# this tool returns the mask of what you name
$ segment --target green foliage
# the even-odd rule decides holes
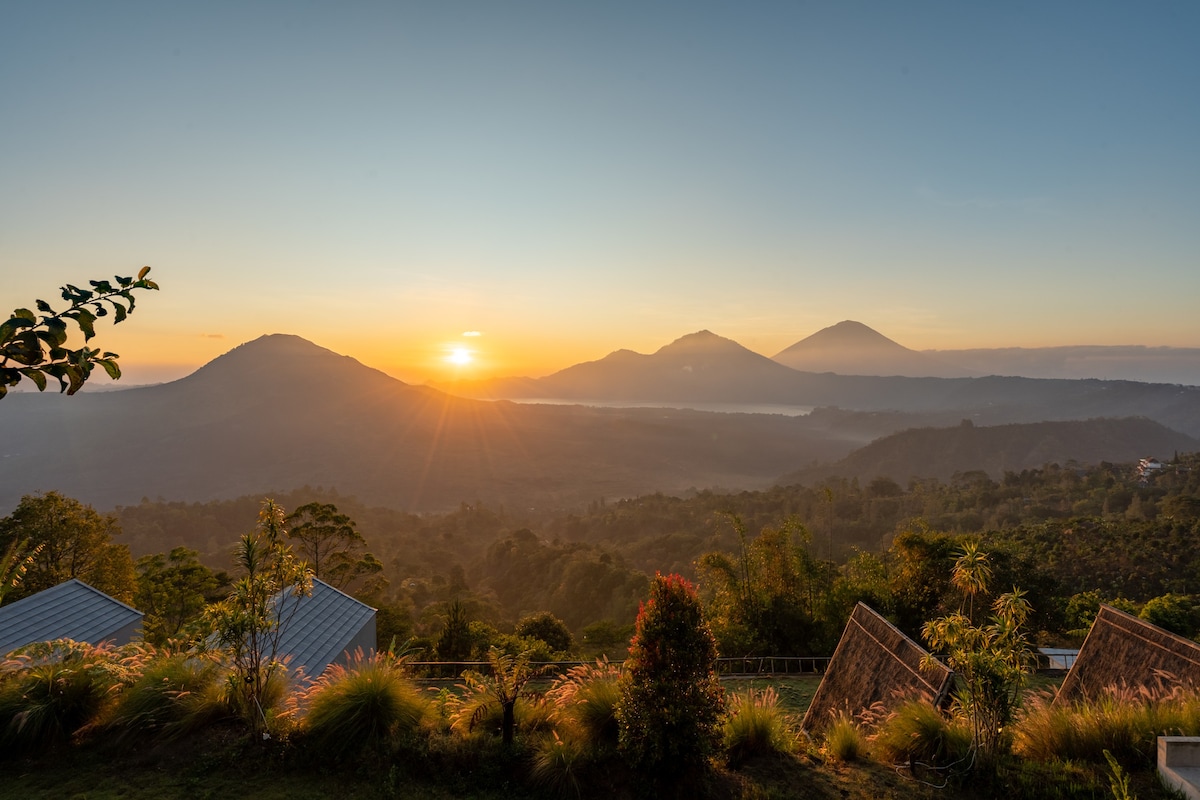
[[[832,760],[844,763],[856,761],[863,757],[867,750],[867,736],[852,716],[843,713],[838,715],[825,731],[825,751]]]
[[[201,624],[203,613],[208,604],[220,600],[222,590],[228,590],[229,578],[223,572],[219,575],[199,562],[197,552],[180,546],[165,554],[146,555],[137,560],[138,585],[135,606],[145,614],[142,627],[145,641],[161,646],[173,641],[194,642],[211,632]]]
[[[565,623],[549,612],[540,612],[523,618],[517,623],[514,632],[517,637],[528,637],[539,641],[545,644],[550,652],[559,658],[565,657],[573,648],[573,640],[570,632]]]
[[[378,594],[387,584],[379,576],[383,566],[375,556],[365,551],[365,541],[352,518],[338,511],[337,505],[314,501],[301,506],[288,516],[288,537],[299,541],[298,555],[306,561],[315,577],[341,590],[353,583],[372,578],[364,591],[368,594]]]
[[[13,513],[0,521],[0,548],[7,550],[22,541],[32,559],[24,564],[24,578],[18,587],[9,586],[8,599],[18,599],[54,586],[71,579],[78,579],[123,602],[132,603],[136,589],[136,578],[128,547],[112,543],[112,537],[122,532],[112,515],[100,515],[92,507],[54,491],[41,494],[25,495]]]
[[[955,691],[956,707],[971,723],[973,745],[984,763],[993,766],[1010,733],[1005,728],[1012,722],[1026,674],[1033,670],[1033,654],[1022,628],[1030,613],[1029,603],[1019,589],[999,596],[992,604],[992,615],[986,625],[976,625],[969,614],[977,595],[986,593],[990,570],[986,555],[968,543],[959,555],[952,574],[952,583],[966,595],[966,610],[927,622],[922,631],[931,648],[946,654],[946,663],[956,674],[958,685]]]
[[[821,571],[808,552],[809,534],[803,526],[791,519],[779,528],[764,528],[753,541],[747,541],[745,528],[735,515],[729,518],[737,534],[740,551],[736,558],[720,551],[707,553],[698,560],[697,567],[706,598],[706,611],[721,653],[726,656],[763,655],[812,655],[830,646],[826,632],[819,630],[817,598],[826,594],[828,588],[821,580]]]
[[[36,300],[37,313],[25,308],[15,309],[11,317],[0,325],[0,400],[6,395],[9,387],[18,385],[22,378],[29,378],[42,392],[47,387],[47,378],[56,378],[62,391],[70,395],[82,388],[95,366],[100,366],[114,381],[121,376],[117,354],[85,346],[73,350],[66,347],[68,336],[67,320],[72,320],[83,334],[85,343],[95,337],[94,322],[113,312],[115,325],[121,322],[134,310],[135,301],[132,292],[136,290],[158,290],[157,284],[147,278],[150,268],[144,266],[135,278],[115,276],[113,281],[89,281],[91,289],[81,289],[69,284],[61,289],[62,299],[70,304],[65,310],[57,312],[43,300]]]
[[[151,650],[140,668],[140,674],[118,696],[110,712],[105,715],[102,726],[105,735],[120,738],[134,737],[172,740],[194,733],[206,725],[229,716],[230,706],[224,692],[224,671],[216,661],[199,654]]]
[[[778,694],[769,687],[761,691],[750,689],[742,694],[733,695],[729,702],[729,712],[725,718],[723,728],[723,747],[729,765],[736,767],[756,757],[783,755],[794,751],[796,739],[790,728],[787,716],[779,705]]]
[[[926,702],[912,701],[901,705],[881,724],[873,739],[873,746],[879,757],[887,761],[934,769],[942,769],[967,762],[972,748],[972,730],[969,724],[948,719],[936,708]]]
[[[1189,638],[1195,638],[1200,632],[1200,605],[1194,595],[1169,593],[1148,600],[1139,613],[1140,618],[1174,633]]]
[[[447,606],[444,624],[435,645],[435,652],[439,660],[448,661],[465,661],[471,658],[473,647],[473,638],[471,634],[470,622],[465,604],[456,598]]]
[[[621,697],[620,668],[601,658],[595,663],[576,666],[556,678],[546,694],[546,700],[554,707],[557,721],[566,728],[576,732],[596,749],[605,750],[617,747],[620,728],[616,711]]]
[[[28,541],[13,538],[0,557],[0,606],[8,593],[20,586],[29,567],[33,565],[35,558],[43,545],[39,545],[31,550]]]
[[[1101,697],[1091,701],[1054,705],[1051,695],[1040,695],[1031,699],[1028,708],[1015,728],[1014,751],[1025,758],[1042,761],[1069,760],[1100,764],[1105,762],[1104,752],[1110,752],[1125,764],[1141,768],[1152,765],[1156,757],[1156,736],[1163,734],[1200,736],[1200,696],[1195,691],[1169,685],[1165,677],[1157,687],[1134,690],[1112,687]]]
[[[1110,786],[1114,800],[1137,800],[1132,791],[1130,777],[1109,751],[1105,750],[1104,755],[1111,771]]]
[[[0,665],[0,751],[29,752],[64,743],[79,730],[100,716],[114,691],[130,681],[132,669],[125,656],[137,657],[137,650],[131,647],[121,651],[108,645],[95,646],[68,640],[59,640],[22,647]]]
[[[430,703],[405,675],[403,662],[384,652],[365,657],[360,650],[348,666],[332,664],[300,701],[308,710],[303,721],[304,734],[318,752],[336,759],[367,753],[386,754],[389,744],[398,736],[414,733],[430,710]]]
[[[205,616],[216,635],[218,644],[230,661],[232,669],[230,687],[233,700],[253,730],[264,731],[268,723],[266,712],[286,681],[286,666],[278,660],[280,637],[283,629],[300,604],[280,602],[286,597],[299,598],[311,593],[312,577],[303,561],[296,558],[284,540],[286,519],[284,511],[271,500],[265,500],[261,509],[257,529],[243,537],[234,557],[242,572],[227,599],[208,608]]]
[[[701,606],[692,586],[678,575],[664,576],[657,575],[635,624],[635,632],[621,685],[621,697],[617,708],[620,748],[634,769],[667,781],[671,776],[703,769],[720,744],[724,694],[715,670],[717,652],[715,640],[704,619]]]
[[[464,671],[462,688],[472,700],[468,701],[471,709],[467,728],[472,727],[487,714],[489,708],[498,707],[502,715],[501,728],[502,740],[505,746],[512,745],[516,728],[516,704],[527,684],[544,673],[544,669],[532,664],[529,651],[513,656],[504,652],[494,646],[488,653],[490,673],[486,674],[471,670]]]

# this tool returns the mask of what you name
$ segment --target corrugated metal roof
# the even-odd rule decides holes
[[[302,667],[310,679],[318,676],[347,650],[365,626],[373,622],[376,610],[322,581],[314,579],[311,595],[299,598],[285,592],[278,600],[282,630],[280,638],[280,655],[290,655],[289,667],[294,670]]]
[[[30,643],[66,638],[96,644],[112,638],[123,629],[139,622],[144,615],[139,611],[76,579],[68,581],[7,605],[0,607],[0,656]]]

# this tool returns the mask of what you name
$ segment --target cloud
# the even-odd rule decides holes
[[[482,335],[482,333],[478,331],[466,331],[462,333],[462,336],[467,337],[478,337]]]

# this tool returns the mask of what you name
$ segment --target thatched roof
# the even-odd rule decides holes
[[[906,700],[921,699],[935,704],[941,701],[949,687],[952,674],[948,668],[938,663],[922,666],[926,651],[871,608],[860,602],[853,611],[820,685],[812,700],[803,722],[805,730],[812,731],[824,728],[838,711],[857,713],[879,702],[890,708]]]
[[[1113,686],[1134,689],[1176,685],[1200,689],[1200,645],[1110,606],[1102,605],[1077,657],[1060,688],[1055,700],[1055,704],[1097,698]]]

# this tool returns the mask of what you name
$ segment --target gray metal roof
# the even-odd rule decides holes
[[[120,636],[140,623],[143,613],[76,579],[66,582],[0,607],[0,656],[28,644],[66,638],[94,644],[119,638],[123,644],[130,639],[128,635]]]
[[[279,654],[291,656],[288,666],[293,670],[303,667],[306,676],[316,678],[333,662],[355,646],[361,646],[363,629],[370,626],[367,648],[373,649],[375,645],[374,621],[376,610],[320,580],[314,578],[311,595],[299,598],[285,592],[278,600],[282,631],[280,639]]]

